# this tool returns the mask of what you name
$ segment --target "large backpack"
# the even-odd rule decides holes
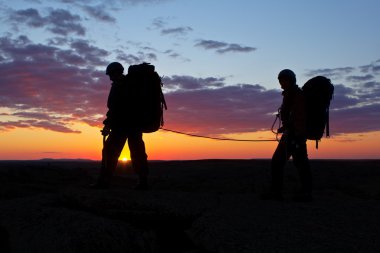
[[[318,148],[318,143],[323,136],[324,132],[326,133],[326,137],[330,135],[329,130],[329,110],[330,102],[333,97],[334,89],[333,85],[329,79],[323,76],[316,76],[307,81],[302,88],[305,100],[306,129],[306,138],[310,140],[316,140],[316,148]]]
[[[133,93],[134,108],[136,116],[135,119],[138,126],[144,133],[149,133],[157,131],[164,124],[163,117],[163,109],[167,110],[166,104],[162,90],[163,83],[160,77],[156,71],[154,65],[145,62],[141,64],[129,66],[128,70],[127,79]]]

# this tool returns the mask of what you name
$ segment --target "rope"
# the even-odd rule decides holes
[[[275,139],[243,139],[225,138],[215,137],[205,136],[193,134],[177,131],[164,128],[160,128],[160,129],[165,131],[188,136],[200,138],[210,139],[222,141],[228,141],[247,142],[261,142],[278,141]]]

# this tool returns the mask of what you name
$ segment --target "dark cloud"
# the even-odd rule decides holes
[[[380,60],[378,60],[370,64],[366,65],[360,67],[360,70],[364,73],[370,73],[374,75],[379,75],[380,73]]]
[[[197,78],[189,76],[174,76],[163,78],[164,86],[171,90],[175,90],[167,93],[166,97],[169,109],[166,114],[166,127],[201,134],[220,134],[244,132],[251,132],[265,129],[269,129],[274,119],[273,113],[276,112],[281,102],[281,95],[280,91],[274,90],[267,90],[263,87],[259,85],[242,84],[231,86],[226,85],[225,78],[217,78],[213,77],[201,78]]]
[[[218,53],[222,54],[230,52],[247,52],[245,53],[251,52],[257,50],[256,48],[247,46],[243,46],[235,43],[229,43],[211,40],[199,40],[195,45],[196,47],[200,47],[205,49],[208,50],[214,50]]]
[[[83,123],[93,126],[101,126],[106,110],[106,102],[110,82],[103,72],[109,53],[84,40],[70,40],[62,41],[67,49],[61,49],[53,44],[45,45],[33,43],[25,35],[17,38],[0,37],[0,107],[5,108],[0,115],[0,130],[4,131],[16,128],[39,128],[68,133],[77,133],[73,127],[74,123]],[[208,135],[234,133],[251,132],[270,129],[276,112],[281,103],[281,90],[269,90],[258,84],[228,84],[225,77],[198,77],[187,75],[174,75],[163,78],[164,88],[169,109],[165,114],[166,127],[170,129]],[[380,130],[380,83],[374,80],[358,79],[353,87],[335,83],[335,92],[331,107],[331,133],[334,135],[342,133],[356,133]],[[137,63],[155,56],[139,52],[135,55],[122,55],[120,50],[119,57],[125,57],[123,63]]]
[[[374,75],[368,74],[364,76],[349,76],[345,79],[348,81],[353,82],[361,82],[370,81],[374,79],[376,77],[372,76]]]
[[[92,17],[99,21],[101,21],[109,23],[115,23],[116,21],[116,19],[106,12],[105,8],[106,7],[98,5],[100,6],[84,6],[83,9]]]
[[[380,103],[375,103],[371,104],[368,104],[351,108],[349,107],[344,109],[338,110],[332,110],[330,113],[331,125],[330,123],[331,134],[356,133],[366,132],[371,131],[376,131],[380,130],[380,124],[379,120],[380,116]]]
[[[224,48],[228,46],[228,44],[224,42],[222,42],[211,40],[200,40],[196,45],[196,46],[203,47],[205,49],[217,49]]]
[[[162,35],[185,35],[194,30],[190,27],[186,26],[187,27],[180,27],[172,28],[162,29],[161,32]]]
[[[165,87],[169,89],[170,90],[191,90],[202,89],[219,87],[224,86],[224,78],[216,78],[212,77],[204,78],[197,78],[190,76],[179,76],[175,75],[171,77],[165,77],[163,80]]]
[[[63,9],[56,9],[50,10],[47,16],[41,16],[38,10],[31,8],[28,9],[12,11],[9,14],[9,20],[17,27],[22,24],[23,24],[32,28],[45,28],[49,31],[55,34],[60,35],[66,36],[72,34],[84,36],[87,30],[80,23],[82,18],[78,15],[72,14],[68,11]]]
[[[152,23],[152,28],[150,29],[163,29],[167,24],[167,22],[162,18],[155,18]]]
[[[85,40],[74,40],[70,45],[73,50],[79,55],[83,56],[83,59],[87,62],[94,65],[104,65],[108,62],[104,59],[109,55],[108,51],[90,45],[90,42]]]
[[[380,86],[380,82],[371,81],[373,82],[368,82],[364,83],[363,87],[364,86],[366,88],[378,88],[379,90]]]
[[[330,111],[331,128],[332,134],[355,133],[380,130],[380,102],[380,83],[376,82],[364,82],[355,86],[354,88],[345,86],[341,84],[336,84],[335,86],[334,97],[331,104]]]
[[[16,112],[11,115],[14,116],[24,118],[30,118],[38,120],[51,121],[53,121],[63,119],[63,117],[56,116],[52,116],[44,113],[38,112],[28,112],[23,111],[19,112]]]
[[[380,82],[372,81],[368,82],[361,83],[360,85],[357,85],[357,92],[363,101],[363,102],[367,102],[372,103],[377,101],[378,104],[380,101]]]
[[[80,133],[80,131],[73,130],[58,122],[57,123],[53,123],[50,121],[39,120],[41,119],[37,120],[28,120],[8,121],[3,122],[0,126],[0,131],[7,131],[12,130],[18,128],[38,128],[53,131],[65,133]]]
[[[171,1],[173,0],[113,0],[113,2],[117,2],[122,5],[128,4],[132,5],[147,4],[159,4]],[[110,1],[109,0],[105,0],[106,3],[110,3]],[[112,4],[112,1],[111,2]]]
[[[48,41],[48,45],[57,46],[63,46],[68,44],[69,43],[69,39],[65,37],[56,37],[52,38],[49,38]]]
[[[340,68],[327,68],[323,69],[311,70],[306,73],[306,76],[311,77],[320,75],[325,76],[331,79],[339,79],[351,73],[356,69],[352,67],[342,67]]]
[[[18,22],[24,23],[29,26],[34,27],[41,27],[45,25],[46,23],[45,19],[44,18],[40,16],[39,12],[35,9],[30,8],[28,9],[15,11],[11,14],[10,19],[10,20]]]
[[[99,2],[106,7],[108,7],[114,9],[120,9],[126,5],[133,6],[142,4],[146,5],[151,4],[158,4],[168,2],[173,0],[85,0],[87,1],[79,0],[54,0],[54,2],[60,2],[66,4],[79,5],[83,5],[83,3],[90,5],[91,4],[99,4]],[[39,3],[39,0],[27,0],[30,1],[38,1]]]
[[[49,129],[53,131],[68,132],[78,132],[70,128],[73,122],[82,122],[93,126],[101,124],[101,118],[105,111],[105,103],[109,82],[104,73],[96,70],[94,65],[90,63],[91,58],[96,63],[103,62],[93,55],[98,49],[89,45],[85,46],[82,40],[74,50],[62,50],[56,47],[32,43],[27,37],[23,36],[15,39],[0,37],[0,54],[5,55],[7,60],[0,62],[0,107],[8,108],[11,112],[1,117],[1,129],[5,130],[17,127],[31,127]],[[81,54],[77,54],[77,49],[82,49]]]
[[[169,109],[166,114],[166,128],[184,130],[200,134],[220,134],[269,130],[274,119],[274,114],[281,103],[281,90],[268,90],[259,85],[242,84],[230,86],[225,84],[225,78],[197,78],[189,76],[173,76],[164,78],[164,87],[168,87],[166,95]],[[330,110],[331,133],[334,135],[346,133],[356,133],[380,130],[380,106],[379,99],[380,95],[379,82],[367,82],[354,88],[335,83],[335,91]]]
[[[102,56],[104,52],[91,46],[89,42],[83,40],[70,42],[71,50],[62,50],[51,45],[34,44],[26,36],[15,39],[5,38],[0,39],[1,54],[6,56],[7,60],[0,63],[0,106],[10,109],[11,113],[2,116],[2,130],[10,129],[18,127],[35,127],[63,132],[77,132],[70,126],[76,122],[82,122],[94,126],[100,126],[106,110],[105,103],[109,87],[109,82],[102,71],[97,71],[92,67],[86,67],[89,60],[96,55]],[[280,91],[268,91],[258,85],[247,85],[243,84],[230,87],[225,86],[225,79],[213,77],[199,78],[188,76],[171,76],[164,79],[165,85],[168,89],[167,98],[170,108],[166,116],[168,126],[180,130],[188,130],[208,134],[250,131],[267,128],[271,123],[273,117],[271,113],[277,110],[280,102]]]
[[[167,50],[163,53],[166,54],[170,57],[173,58],[177,58],[181,55],[173,50]]]
[[[52,10],[47,18],[48,26],[51,25],[51,27],[47,29],[56,34],[63,35],[65,36],[71,33],[74,33],[78,35],[85,35],[85,29],[80,23],[81,19],[80,16],[71,14],[69,11],[61,9],[56,9],[58,10]]]
[[[76,66],[92,65],[93,66],[104,66],[106,63],[105,59],[109,54],[108,52],[102,49],[92,46],[89,41],[83,40],[73,40],[70,42],[65,39],[65,44],[72,48],[68,50],[58,48],[50,43],[47,45],[33,43],[25,36],[20,36],[16,39],[10,39],[6,37],[0,37],[0,44],[3,57],[5,57],[3,61],[26,61],[32,63],[37,63],[45,67],[45,63],[53,59],[60,62]]]
[[[0,37],[0,49],[5,60],[3,61],[15,60],[19,61],[36,62],[41,62],[45,59],[51,57],[56,48],[50,46],[46,46],[39,44],[32,44],[30,40],[25,36],[19,36],[15,41],[6,37]]]
[[[189,26],[188,26],[168,27],[168,22],[163,18],[159,17],[154,19],[151,26],[151,27],[146,28],[149,30],[159,30],[161,34],[162,35],[163,35],[184,36],[193,31],[193,28]]]
[[[196,89],[183,90],[167,93],[166,98],[169,108],[166,114],[166,128],[188,131],[200,134],[221,134],[245,132],[252,132],[265,129],[269,130],[274,119],[273,113],[277,111],[277,109],[281,102],[281,92],[274,90],[267,90],[259,85],[253,85],[245,84],[215,88],[211,88],[206,84],[193,84]],[[189,77],[176,77],[175,80],[184,80],[180,86],[185,87],[189,85]],[[213,78],[205,78],[204,80],[213,80],[211,83],[220,81]]]
[[[351,88],[352,87],[347,87],[341,84],[335,84],[334,87],[334,95],[333,100],[331,104],[331,108],[336,109],[341,109],[349,107],[352,107],[356,105],[360,102],[360,98],[357,95],[355,89]]]
[[[373,71],[376,75],[380,74],[380,64],[377,66],[373,66],[372,71],[373,69]]]
[[[124,62],[130,65],[137,64],[139,64],[143,62],[147,62],[156,61],[157,59],[157,55],[154,53],[149,53],[139,52],[136,54],[127,54],[124,52],[120,50],[117,50],[117,60],[123,62]]]
[[[158,4],[170,1],[173,1],[171,0],[101,0],[100,2],[102,2],[106,5],[113,6],[119,5],[123,5],[123,6],[127,4],[131,5],[146,4]],[[78,4],[76,3],[85,4],[91,4],[95,3],[95,4],[99,3],[99,1],[92,0],[80,0],[82,1],[74,0],[55,0],[55,1],[67,4]],[[32,0],[28,0],[30,1]]]
[[[171,49],[164,51],[163,53],[168,56],[174,59],[179,59],[183,61],[184,62],[188,62],[192,61],[190,59],[183,56],[182,54]]]

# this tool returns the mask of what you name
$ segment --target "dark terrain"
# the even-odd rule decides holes
[[[296,203],[291,200],[298,189],[298,176],[293,165],[289,162],[285,176],[285,200],[281,202],[261,200],[259,196],[266,190],[270,160],[216,160],[151,162],[151,191],[141,192],[131,190],[137,181],[128,164],[119,167],[112,188],[108,190],[91,190],[88,186],[96,177],[100,164],[92,161],[66,161],[44,160],[40,161],[0,161],[0,252],[62,253],[67,252],[134,252],[185,252],[189,253],[218,252],[380,252],[380,160],[311,160],[314,179],[314,201],[310,203]]]

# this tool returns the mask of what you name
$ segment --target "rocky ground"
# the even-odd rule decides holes
[[[188,253],[227,252],[380,252],[380,161],[312,161],[315,188],[314,201],[310,203],[296,203],[291,200],[298,188],[298,177],[295,169],[290,162],[286,171],[285,201],[281,202],[261,200],[259,196],[264,192],[268,181],[269,160],[205,160],[201,161],[183,161],[151,162],[151,190],[144,193],[132,190],[137,181],[129,165],[120,166],[111,189],[105,190],[92,190],[87,187],[98,174],[99,162],[80,162],[36,161],[0,162],[0,252],[54,252],[58,253],[75,252],[134,252],[184,252]]]

